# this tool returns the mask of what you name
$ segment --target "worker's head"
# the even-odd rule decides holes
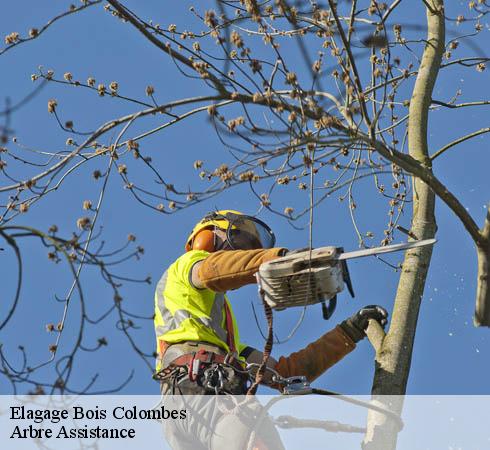
[[[209,213],[195,226],[187,240],[185,247],[186,251],[193,250],[204,250],[210,252],[221,250],[249,249],[270,248],[274,246],[275,240],[274,234],[266,224],[258,219],[233,210],[221,210]]]

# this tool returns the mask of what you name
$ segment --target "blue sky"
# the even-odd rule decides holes
[[[92,75],[103,84],[118,81],[120,93],[146,101],[145,86],[154,85],[156,99],[162,103],[207,92],[200,81],[183,78],[168,57],[149,44],[130,27],[115,19],[99,5],[57,23],[41,37],[0,56],[2,75],[1,100],[9,96],[14,104],[34,87],[29,76],[40,66],[54,70],[57,77],[68,71],[81,81]],[[476,269],[476,255],[471,239],[449,209],[438,200],[437,208],[438,234],[420,315],[407,393],[416,394],[488,394],[489,329],[473,327]],[[164,269],[183,252],[184,241],[195,222],[205,213],[216,208],[236,209],[253,214],[259,205],[246,186],[239,187],[173,215],[162,215],[135,202],[118,177],[111,177],[99,220],[109,250],[125,242],[128,233],[133,233],[146,251],[141,260],[124,263],[121,271],[126,275],[152,278],[152,285],[126,285],[122,290],[125,308],[137,314],[149,317],[153,311],[153,290]],[[23,345],[35,364],[49,357],[48,346],[55,337],[45,331],[45,323],[58,323],[63,307],[54,298],[64,296],[71,282],[65,266],[51,264],[37,241],[24,239],[21,245],[24,257],[25,281],[16,316],[2,333],[3,352],[19,364],[18,345]],[[14,114],[11,125],[20,144],[48,151],[64,149],[69,134],[61,132],[46,108],[47,100],[56,98],[62,120],[73,120],[77,129],[90,131],[111,118],[138,111],[137,106],[73,87],[49,84],[33,101]],[[203,185],[192,166],[196,159],[204,160],[206,168],[213,168],[228,157],[204,115],[197,115],[146,140],[140,150],[150,156],[164,177],[182,188]],[[134,353],[124,335],[116,329],[117,316],[110,316],[98,325],[86,327],[86,347],[93,347],[98,338],[105,336],[110,344],[97,352],[81,354],[75,370],[74,387],[82,387],[98,372],[94,391],[117,386],[134,370],[134,377],[121,393],[158,393],[158,388],[145,364]],[[341,293],[337,312],[329,322],[322,321],[320,306],[309,307],[295,336],[274,348],[274,356],[294,352],[366,304],[379,303],[391,311],[399,274],[375,259],[362,259],[349,264],[357,298]],[[481,225],[490,195],[488,138],[484,135],[460,146],[434,162],[434,171]],[[82,202],[88,199],[95,203],[101,183],[92,181],[92,170],[105,169],[105,161],[96,161],[66,179],[62,188],[38,204],[16,223],[32,225],[45,230],[55,222],[63,235],[69,235],[82,211]],[[357,350],[316,382],[317,386],[348,393],[369,393],[374,368],[373,351],[368,342],[362,342]],[[347,207],[334,195],[315,210],[314,245],[341,245],[350,250],[358,247]],[[457,137],[488,125],[486,108],[478,107],[449,112],[434,111],[429,123],[429,146],[434,150]],[[461,101],[487,100],[488,72],[452,68],[440,76],[434,92],[434,99],[448,100],[461,88]],[[3,34],[38,27],[67,6],[67,1],[48,5],[33,1],[21,0],[4,5],[0,26]],[[378,241],[386,221],[386,202],[379,199],[370,179],[356,184],[357,214],[364,230],[374,231]],[[251,303],[262,313],[254,285],[230,294],[243,340],[261,349],[262,341],[252,312]],[[140,14],[164,25],[175,23],[184,28],[193,22],[187,9],[190,3],[140,2],[126,2]],[[298,221],[303,230],[293,229],[283,218],[263,211],[259,217],[269,223],[276,233],[278,244],[291,248],[304,247],[308,241],[307,219]],[[82,279],[87,307],[96,314],[112,304],[112,293],[96,273],[83,270]],[[1,318],[6,313],[14,287],[14,268],[11,253],[1,255]],[[152,321],[136,321],[135,339],[145,351],[153,352],[154,338]],[[277,336],[286,337],[302,313],[292,309],[275,315]],[[59,351],[73,343],[80,306],[75,296]],[[308,197],[292,187],[275,196],[281,209],[291,202],[299,209],[307,205]],[[424,10],[418,6],[402,9],[403,24],[421,24]],[[159,123],[158,116],[133,125],[129,134],[135,134]],[[448,15],[454,16],[466,9],[463,3],[456,2],[448,6]],[[137,167],[134,177],[151,184],[151,175]],[[39,372],[47,380],[52,379],[53,365]],[[462,45],[461,56],[472,56],[476,50]],[[448,26],[449,38],[462,31],[453,25]],[[2,392],[11,391],[5,379],[0,380]],[[27,178],[28,168],[17,168],[19,176]],[[410,218],[407,210],[401,224],[408,228]],[[489,31],[486,26],[478,42],[485,42]],[[400,256],[394,255],[389,261],[400,262]],[[4,176],[0,175],[1,185],[6,184]],[[400,233],[397,242],[405,239]]]

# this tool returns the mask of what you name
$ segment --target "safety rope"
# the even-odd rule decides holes
[[[267,302],[265,298],[265,292],[262,286],[260,277],[258,273],[256,273],[257,284],[258,286],[259,294],[262,300],[263,305],[268,327],[268,333],[264,348],[262,361],[257,371],[254,381],[248,390],[246,395],[255,395],[256,392],[259,385],[262,381],[267,367],[267,363],[272,351],[273,343],[273,314],[271,306]]]
[[[340,432],[347,433],[366,433],[366,427],[360,427],[342,423],[336,421],[332,421],[312,419],[302,419],[287,415],[283,415],[274,419],[274,424],[280,428],[286,429],[301,428],[313,428],[322,429],[326,431],[336,433]]]
[[[398,414],[394,412],[384,408],[365,401],[360,400],[346,396],[342,394],[327,390],[324,389],[312,388],[312,394],[332,396],[340,400],[378,412],[390,418],[395,422],[400,432],[403,429],[404,425],[402,420]]]

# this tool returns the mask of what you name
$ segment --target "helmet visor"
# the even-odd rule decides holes
[[[227,213],[226,218],[229,223],[227,230],[227,240],[232,249],[240,249],[244,250],[266,248],[272,248],[275,243],[275,237],[272,231],[265,223],[260,220],[250,216]]]

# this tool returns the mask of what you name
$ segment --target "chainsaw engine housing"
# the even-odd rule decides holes
[[[344,280],[346,276],[346,264],[336,258],[343,249],[335,247],[323,247],[318,249],[302,251],[262,264],[258,272],[260,286],[267,302],[272,308],[279,310],[296,306],[304,306],[314,304],[331,299],[344,289]]]

